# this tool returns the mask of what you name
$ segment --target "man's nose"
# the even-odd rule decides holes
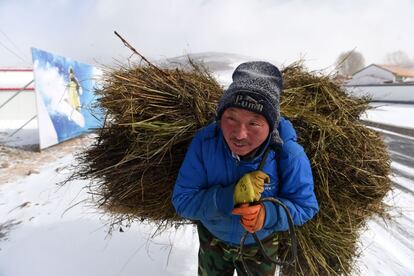
[[[233,133],[236,139],[241,140],[247,138],[247,129],[245,125],[243,124],[238,124],[235,128]]]

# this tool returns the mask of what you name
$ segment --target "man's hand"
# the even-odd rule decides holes
[[[258,171],[254,171],[246,174],[239,180],[235,187],[234,194],[234,205],[242,203],[249,203],[254,202],[259,200],[264,189],[264,183],[269,183],[269,176],[265,173],[259,170]]]
[[[247,204],[242,204],[242,206],[238,208],[234,208],[232,212],[232,214],[241,216],[240,221],[242,225],[248,232],[253,233],[259,231],[263,227],[265,219],[265,215],[266,213],[265,208],[263,204],[259,204],[250,206]]]

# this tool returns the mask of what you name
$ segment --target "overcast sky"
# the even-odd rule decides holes
[[[414,60],[414,0],[408,0],[263,0],[81,0],[0,0],[0,67],[14,67],[31,66],[30,47],[34,47],[67,57],[91,64],[111,64],[114,59],[125,61],[130,53],[113,33],[115,29],[143,54],[149,58],[155,59],[199,52],[224,52],[240,54],[260,59],[274,60],[286,65],[303,57],[306,61],[306,65],[312,69],[321,69],[333,64],[340,53],[354,48],[365,56],[366,64],[375,63],[383,63],[386,54],[396,51],[403,51]]]

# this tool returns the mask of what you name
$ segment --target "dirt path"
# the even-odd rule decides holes
[[[81,150],[92,142],[92,136],[85,136],[70,140],[44,150],[40,152],[4,146],[0,144],[0,185],[6,183],[13,182],[17,178],[35,173],[39,173],[38,168],[65,156],[70,153],[74,153]]]

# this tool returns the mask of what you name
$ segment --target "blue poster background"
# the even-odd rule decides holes
[[[103,119],[103,112],[94,106],[96,102],[96,96],[94,92],[99,70],[92,66],[38,49],[32,47],[32,56],[34,64],[34,71],[36,91],[38,100],[42,100],[52,123],[57,137],[57,142],[61,142],[70,139],[97,128],[101,127]],[[39,132],[44,131],[49,131],[41,127],[42,122],[39,120]]]

